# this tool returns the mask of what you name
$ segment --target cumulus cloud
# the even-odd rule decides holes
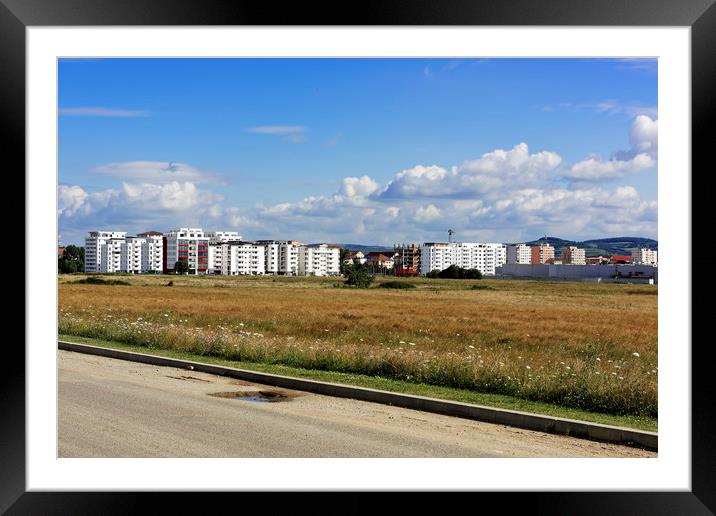
[[[558,153],[547,150],[531,151],[526,143],[519,143],[508,149],[497,149],[449,168],[438,165],[418,165],[397,172],[384,183],[368,175],[344,177],[333,194],[307,196],[300,200],[241,206],[226,206],[220,195],[200,186],[206,179],[204,173],[188,165],[138,161],[97,167],[94,172],[121,180],[121,187],[90,193],[76,185],[61,185],[58,191],[58,214],[63,222],[63,235],[69,234],[64,225],[101,227],[100,222],[133,231],[131,223],[159,229],[181,225],[205,223],[209,228],[224,227],[240,231],[246,238],[293,238],[306,241],[356,242],[369,237],[368,243],[416,242],[443,238],[448,227],[456,229],[460,239],[515,241],[547,234],[575,238],[629,234],[657,236],[657,203],[643,198],[635,187],[621,184],[607,190],[600,182],[618,179],[655,166],[657,158],[657,120],[637,116],[629,130],[630,156],[613,155],[608,161],[592,156],[570,166],[564,166]]]
[[[631,126],[629,132],[630,150],[615,152],[609,160],[604,160],[598,156],[592,156],[575,164],[563,173],[564,177],[575,182],[587,182],[618,179],[623,178],[631,174],[650,169],[656,165],[658,157],[658,120],[653,120],[644,114],[636,117]]]
[[[347,177],[343,179],[342,186],[339,193],[347,197],[358,197],[356,196],[366,197],[375,193],[380,189],[379,184],[369,176],[365,175],[361,177]]]
[[[556,152],[544,151],[530,154],[527,143],[519,143],[508,151],[500,149],[483,154],[480,158],[466,161],[458,167],[453,167],[450,171],[436,165],[426,167],[420,165],[400,172],[390,181],[382,195],[387,198],[440,197],[461,197],[487,194],[508,187],[534,185],[549,179],[549,175],[563,160]]]
[[[422,207],[417,208],[414,218],[419,222],[424,223],[431,222],[437,219],[441,216],[441,212],[439,208],[432,204]]]

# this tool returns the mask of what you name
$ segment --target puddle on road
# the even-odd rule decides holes
[[[237,400],[264,403],[269,402],[274,402],[289,401],[293,396],[288,394],[275,391],[264,390],[258,391],[245,391],[220,392],[216,393],[209,393],[210,396]]]

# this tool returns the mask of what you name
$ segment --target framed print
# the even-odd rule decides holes
[[[691,514],[711,514],[716,506],[707,346],[692,346],[693,322],[707,305],[693,298],[691,273],[707,270],[709,251],[691,251],[693,238],[706,234],[705,187],[692,191],[692,169],[704,163],[716,89],[716,9],[711,1],[643,1],[620,4],[518,1],[499,6],[473,2],[363,5],[349,17],[305,5],[274,13],[254,5],[151,3],[0,1],[0,64],[6,76],[1,99],[8,133],[6,149],[25,167],[26,221],[25,231],[26,349],[9,360],[2,406],[0,508],[11,513],[123,512],[146,501],[146,491],[249,491],[464,492],[546,514],[559,507],[577,514]],[[58,335],[124,343],[123,352],[141,353],[139,333],[180,343],[163,356],[190,370],[161,378],[204,388],[199,356],[211,357],[215,368],[250,362],[234,348],[267,354],[264,338],[288,343],[272,365],[342,363],[332,374],[366,372],[392,382],[381,359],[408,379],[415,373],[446,389],[462,385],[542,403],[558,399],[568,410],[608,407],[611,416],[640,418],[645,433],[658,427],[658,451],[633,447],[622,457],[606,442],[584,441],[582,452],[504,457],[496,435],[486,455],[460,455],[476,443],[456,432],[435,459],[416,452],[361,456],[335,443],[336,455],[291,455],[280,431],[267,427],[264,434],[277,454],[151,453],[149,442],[116,454],[59,444],[60,427]],[[518,273],[528,267],[537,289],[587,287],[544,302],[569,306],[558,315],[499,304],[500,285],[527,285]],[[559,334],[538,318],[564,317],[564,327],[586,335],[572,356],[568,345],[541,363],[523,351],[522,341],[545,343]],[[128,386],[153,365],[138,364],[102,399],[102,381],[77,376],[101,401],[72,415],[102,424],[101,406],[134,395]],[[254,305],[228,330],[217,313],[238,309],[222,277],[235,275]],[[324,291],[317,304],[279,289],[294,276],[307,276]],[[401,341],[406,321],[439,319],[438,297],[449,299],[452,313]],[[357,312],[345,302],[363,277],[364,256],[374,283]],[[491,297],[496,316],[484,309],[485,329],[466,341],[461,329]],[[630,243],[585,255],[582,247],[627,235],[635,237]],[[283,259],[296,252],[296,268],[270,270],[271,245]],[[146,401],[147,426],[178,419]],[[307,426],[285,438],[318,447],[322,438]],[[405,241],[420,241],[422,267],[408,261]],[[82,245],[83,271],[60,261]],[[232,392],[214,392],[205,407],[228,406]],[[139,438],[129,420],[111,439]],[[393,320],[379,324],[381,300],[392,303]],[[425,372],[422,350],[439,364],[433,378]],[[455,289],[447,294],[427,283],[432,274]],[[567,275],[613,268],[573,284]],[[613,283],[627,283],[621,298],[605,295]],[[287,395],[251,391],[251,402]],[[253,287],[259,283],[279,294],[268,300]],[[444,355],[422,345],[436,340],[445,341]],[[406,302],[410,298],[433,308],[430,316]],[[289,315],[265,317],[270,302]],[[352,495],[353,504],[371,506],[370,496]],[[354,330],[369,316],[373,334]],[[186,507],[184,498],[165,495],[170,505]],[[624,418],[593,422],[619,428]],[[189,312],[189,304],[205,303],[205,313]],[[514,286],[522,304],[533,295]],[[443,258],[459,247],[467,258]],[[381,348],[362,347],[370,334]],[[292,376],[276,366],[262,373]],[[197,218],[178,218],[188,205]],[[561,253],[548,255],[551,236]],[[155,292],[167,302],[157,312]],[[373,382],[364,389],[391,390]],[[483,374],[483,359],[496,367]]]

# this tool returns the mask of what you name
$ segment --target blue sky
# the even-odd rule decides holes
[[[246,238],[297,238],[302,240],[386,244],[444,239],[449,226],[460,240],[513,242],[548,235],[579,239],[629,235],[657,237],[657,60],[547,59],[72,59],[59,62],[58,122],[59,132],[59,225],[63,244],[82,243],[85,232],[95,229],[125,230],[131,233],[190,225],[236,230]]]

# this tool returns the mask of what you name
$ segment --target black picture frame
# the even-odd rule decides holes
[[[462,0],[365,1],[352,4],[293,3],[279,8],[271,3],[226,1],[138,0],[0,0],[0,68],[2,75],[0,100],[5,152],[19,168],[25,166],[25,29],[32,26],[193,25],[394,25],[625,26],[683,26],[691,28],[692,74],[692,170],[699,169],[708,176],[709,128],[713,127],[716,104],[716,7],[713,0],[512,0],[490,1]],[[716,510],[716,428],[712,401],[715,395],[708,350],[708,339],[691,348],[692,364],[692,490],[687,492],[578,492],[470,493],[469,504],[494,502],[510,510],[535,514],[714,514]],[[16,344],[5,356],[0,395],[0,510],[9,514],[122,514],[145,511],[156,496],[161,496],[162,512],[200,510],[204,512],[227,503],[231,493],[189,498],[187,493],[132,493],[26,492],[25,421],[25,355]],[[333,512],[340,503],[342,513],[397,509],[404,511],[425,505],[423,493],[406,494],[389,501],[374,502],[375,494],[352,493],[337,500],[323,493],[320,505]],[[692,241],[708,234],[707,191],[700,177],[701,188],[692,190]],[[683,249],[695,272],[712,264],[712,241],[707,238],[699,255]],[[696,294],[706,287],[694,288],[690,277],[683,278],[692,285],[692,323],[704,321],[709,304],[697,302]],[[271,495],[271,512],[277,512],[279,505],[295,508],[307,494]],[[242,504],[250,504],[258,494],[241,493]],[[467,500],[452,498],[451,508]],[[687,180],[689,171],[680,171]]]

